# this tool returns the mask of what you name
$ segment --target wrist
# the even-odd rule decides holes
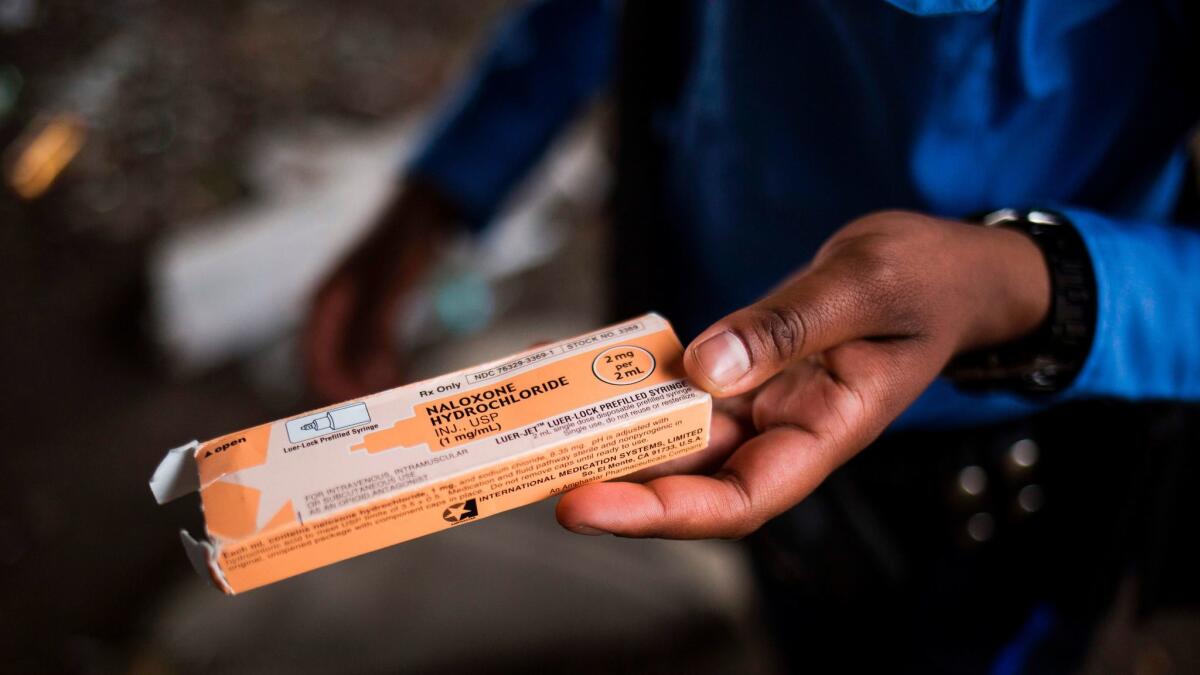
[[[1047,321],[1052,305],[1052,291],[1051,274],[1044,254],[1031,237],[1022,232],[1006,228],[986,228],[975,225],[960,224],[967,232],[969,253],[959,256],[963,276],[974,290],[969,296],[970,308],[965,314],[971,318],[957,351],[961,353],[1011,342],[1033,334]]]
[[[454,233],[462,221],[461,210],[456,203],[434,184],[417,176],[409,176],[398,185],[378,218],[379,229],[384,236],[397,239],[417,237],[450,235]]]

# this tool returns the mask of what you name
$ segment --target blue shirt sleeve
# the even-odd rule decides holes
[[[1129,400],[1200,400],[1200,229],[1162,221],[1116,218],[1077,208],[1058,208],[1072,221],[1085,243],[1093,265],[1097,294],[1097,317],[1091,350],[1077,377],[1066,390],[1047,397],[1028,397],[1012,392],[963,392],[940,378],[892,425],[891,429],[956,427],[989,423],[1032,413],[1058,402],[1090,398],[1117,398]]]
[[[1097,318],[1091,351],[1077,378],[1061,396],[1065,398],[1117,397],[1134,400],[1166,399],[1177,400],[1200,400],[1200,230],[1175,224],[1143,220],[1112,218],[1084,209],[1060,209],[1071,219],[1087,246],[1093,265],[1097,289]]]
[[[407,169],[438,187],[461,208],[470,225],[479,229],[491,218],[513,187],[537,160],[553,138],[586,102],[601,90],[610,78],[615,51],[617,12],[613,0],[535,0],[506,18],[469,78],[451,96]]]

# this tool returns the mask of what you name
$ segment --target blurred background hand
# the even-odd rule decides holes
[[[400,384],[401,360],[395,349],[394,325],[406,295],[436,261],[439,248],[453,230],[457,214],[452,203],[427,184],[411,179],[402,183],[366,236],[329,275],[316,292],[306,324],[303,349],[310,383],[318,397],[331,402],[353,398]]]

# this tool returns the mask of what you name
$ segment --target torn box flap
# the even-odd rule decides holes
[[[232,594],[233,592],[218,564],[216,549],[213,544],[202,539],[198,540],[194,538],[185,530],[180,530],[180,537],[187,556],[193,567],[199,575],[209,578],[213,585],[227,594]]]
[[[198,491],[200,487],[198,470],[195,459],[195,452],[200,446],[199,441],[193,441],[188,444],[171,449],[163,458],[149,481],[150,488],[158,504],[164,504],[191,493]]]

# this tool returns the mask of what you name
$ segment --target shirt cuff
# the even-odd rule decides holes
[[[1084,209],[1058,208],[1074,224],[1089,251],[1096,283],[1096,322],[1091,350],[1074,382],[1056,397],[1064,399],[1114,397],[1136,400],[1200,398],[1200,273],[1200,232],[1164,222],[1113,219]]]

